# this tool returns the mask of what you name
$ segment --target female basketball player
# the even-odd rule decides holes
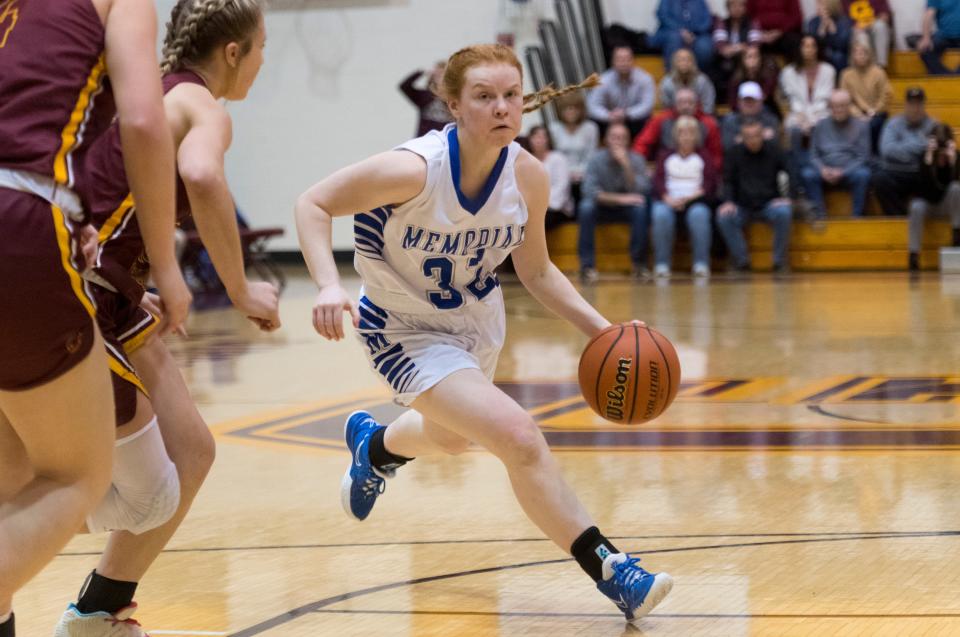
[[[87,217],[74,190],[75,162],[85,140],[102,131],[117,111],[124,122],[120,131],[133,191],[143,207],[145,244],[156,265],[156,280],[164,301],[167,330],[178,328],[187,314],[190,298],[174,257],[172,237],[173,224],[172,151],[169,129],[163,116],[155,52],[156,16],[149,0],[6,0],[0,4],[0,227],[0,437],[0,637],[13,636],[12,595],[56,555],[103,496],[110,481],[114,429],[112,397],[102,339],[93,320],[94,304],[79,274],[83,266],[77,238]],[[107,67],[115,97],[103,87]]]
[[[96,570],[88,578],[77,602],[67,608],[57,629],[56,637],[118,635],[114,622],[126,619],[124,635],[144,635],[130,616],[136,607],[132,602],[136,586],[184,518],[214,459],[214,443],[167,348],[153,332],[160,309],[139,282],[148,267],[142,258],[144,244],[138,228],[139,213],[130,199],[116,127],[112,128],[93,144],[85,159],[81,193],[90,208],[101,242],[101,255],[91,277],[98,306],[97,319],[107,344],[116,398],[118,433],[114,467],[114,484],[109,497],[87,518],[89,531],[114,531]],[[234,204],[224,176],[224,155],[231,142],[231,119],[218,99],[244,100],[262,65],[265,35],[260,6],[256,0],[181,0],[174,6],[165,41],[163,68],[164,107],[174,140],[178,181],[177,211],[179,220],[193,212],[197,226],[233,304],[266,331],[279,328],[278,293],[272,284],[246,280]]]
[[[297,202],[296,215],[302,250],[320,292],[313,311],[315,329],[327,339],[343,338],[342,311],[350,311],[373,366],[393,388],[398,402],[413,408],[385,428],[364,412],[353,413],[346,423],[346,440],[354,459],[341,487],[344,507],[355,519],[365,519],[396,468],[420,455],[463,452],[471,441],[489,450],[505,464],[518,501],[531,520],[562,549],[569,552],[630,620],[648,613],[669,591],[673,583],[667,574],[650,574],[637,565],[638,559],[618,552],[596,527],[564,479],[534,419],[491,382],[505,330],[503,298],[494,269],[510,252],[519,278],[536,299],[591,337],[610,324],[580,296],[548,258],[543,227],[550,187],[543,166],[514,142],[524,110],[535,110],[563,91],[546,90],[524,98],[520,64],[511,50],[496,44],[467,47],[449,58],[441,91],[456,123],[337,172],[308,190]],[[364,284],[358,309],[341,287],[331,248],[331,218],[368,210],[355,216],[356,265]]]

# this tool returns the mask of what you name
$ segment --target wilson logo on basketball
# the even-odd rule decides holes
[[[624,416],[623,408],[625,403],[626,383],[628,382],[630,370],[633,362],[631,358],[620,358],[618,362],[617,373],[615,379],[616,385],[606,393],[605,417],[610,420],[615,421],[622,421]]]
[[[657,409],[657,403],[660,391],[660,365],[652,359],[649,363],[649,376],[650,374],[649,385],[648,398],[644,414],[644,419],[649,419],[655,416]]]

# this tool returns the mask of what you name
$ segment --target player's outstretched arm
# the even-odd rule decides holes
[[[250,282],[246,277],[235,205],[225,176],[224,157],[232,141],[232,122],[224,107],[204,88],[199,85],[184,83],[171,90],[164,99],[168,117],[175,127],[183,121],[188,128],[177,150],[178,171],[184,183],[198,231],[232,303],[263,330],[272,331],[280,326],[278,308],[279,294],[275,286],[266,282]]]
[[[549,178],[541,163],[525,152],[517,161],[517,174],[520,188],[527,206],[529,215],[523,244],[512,252],[514,266],[520,280],[529,292],[544,306],[572,324],[590,337],[610,325],[609,321],[597,312],[577,291],[568,279],[550,260],[546,243],[544,221],[549,199]]]
[[[350,311],[355,327],[359,321],[359,315],[354,303],[342,288],[334,259],[331,239],[333,218],[371,210],[384,205],[404,203],[418,195],[423,189],[426,179],[426,165],[422,157],[406,151],[388,151],[374,156],[338,171],[312,187],[299,197],[294,208],[299,241],[307,265],[313,279],[320,291],[313,310],[314,328],[325,338],[335,340],[343,339],[342,312]]]

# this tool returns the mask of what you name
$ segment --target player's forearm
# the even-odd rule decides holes
[[[332,240],[332,218],[327,212],[303,196],[298,199],[295,208],[295,218],[300,246],[310,273],[316,285],[321,289],[333,285],[339,284],[339,275],[333,255]]]
[[[204,245],[208,252],[219,277],[223,283],[230,298],[234,301],[245,293],[247,285],[243,255],[236,215],[235,204],[223,176],[219,175],[206,180],[185,183],[197,228]]]
[[[138,223],[151,266],[156,269],[165,270],[177,266],[174,249],[174,215],[175,203],[173,142],[166,120],[159,108],[160,118],[148,116],[135,123],[120,123],[121,141],[125,168],[136,205]]]
[[[591,337],[609,325],[609,321],[598,312],[578,293],[569,280],[550,262],[543,270],[535,274],[521,277],[521,281],[529,292],[546,308],[572,324],[588,336]]]

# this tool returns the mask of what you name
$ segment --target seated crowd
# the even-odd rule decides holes
[[[618,219],[630,224],[630,253],[634,276],[670,277],[677,225],[690,239],[693,276],[709,277],[714,224],[724,241],[730,270],[749,270],[751,262],[744,231],[751,222],[766,222],[774,228],[773,263],[775,271],[789,269],[788,245],[795,211],[820,231],[827,216],[824,189],[850,190],[853,217],[863,216],[872,190],[885,215],[909,215],[909,268],[918,269],[924,219],[931,214],[951,217],[954,246],[960,246],[960,197],[956,145],[951,128],[926,114],[925,93],[920,86],[906,90],[903,113],[890,114],[891,85],[884,68],[889,60],[891,14],[887,0],[817,0],[817,13],[804,24],[797,0],[727,0],[728,17],[712,17],[704,0],[662,0],[656,13],[661,25],[652,39],[663,51],[667,71],[657,88],[650,74],[634,65],[634,53],[629,46],[613,46],[610,68],[586,98],[568,95],[557,105],[558,122],[531,130],[529,148],[546,164],[555,188],[551,198],[551,221],[576,218],[579,224],[578,252],[583,281],[597,280],[594,233],[598,222]],[[960,1],[928,0],[928,20],[917,47],[933,73],[945,46],[960,46]],[[729,112],[718,119],[715,105],[726,102]],[[785,55],[789,62],[781,69],[776,60]],[[652,272],[648,250],[652,243]]]

